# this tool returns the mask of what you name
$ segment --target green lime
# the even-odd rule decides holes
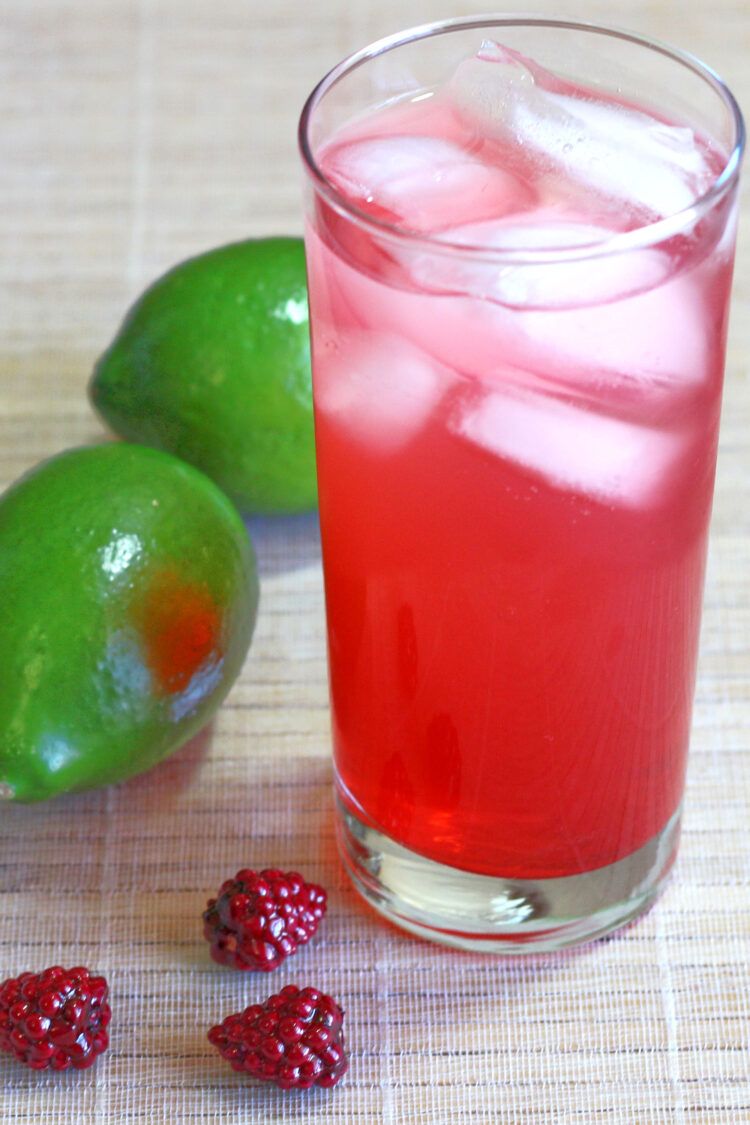
[[[0,619],[0,796],[28,802],[113,782],[142,771],[181,745],[210,719],[238,675],[252,637],[258,597],[254,555],[247,532],[235,508],[220,489],[198,471],[168,454],[135,445],[117,443],[68,451],[37,466],[0,497],[0,587],[4,596]]]
[[[223,488],[243,512],[300,512],[316,506],[316,488],[307,293],[303,242],[296,238],[271,238],[227,245],[183,262],[155,282],[130,310],[115,339],[97,363],[90,386],[92,404],[114,431],[123,437],[172,452],[201,469]]]

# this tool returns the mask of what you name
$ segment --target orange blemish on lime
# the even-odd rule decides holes
[[[175,694],[185,689],[197,671],[212,657],[220,658],[221,613],[206,586],[185,580],[176,570],[168,569],[159,572],[151,577],[144,595],[139,598],[135,612],[136,624],[144,645],[146,661],[159,691],[164,694]]]

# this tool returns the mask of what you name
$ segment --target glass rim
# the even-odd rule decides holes
[[[376,40],[345,57],[322,77],[304,103],[298,126],[298,142],[303,164],[315,188],[336,211],[359,226],[375,232],[380,239],[449,256],[459,255],[491,262],[518,264],[550,264],[587,260],[655,245],[686,230],[726,194],[737,180],[745,145],[745,126],[741,110],[732,92],[717,72],[693,54],[644,35],[593,22],[549,18],[542,16],[488,13],[480,15],[454,18],[418,25]],[[452,32],[497,27],[542,27],[587,32],[625,41],[662,55],[690,70],[710,86],[727,108],[734,125],[734,143],[723,167],[707,190],[693,200],[687,207],[629,231],[615,233],[600,241],[574,246],[549,248],[529,247],[500,248],[452,242],[407,229],[369,214],[348,200],[325,175],[313,155],[309,134],[314,113],[327,92],[350,73],[369,61],[405,44]]]

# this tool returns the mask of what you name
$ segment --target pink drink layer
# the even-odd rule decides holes
[[[554,265],[508,263],[435,252],[426,241],[382,237],[371,224],[355,222],[318,197],[308,233],[317,436],[336,769],[343,798],[361,819],[424,857],[472,872],[531,879],[570,875],[612,864],[663,830],[681,802],[693,695],[707,531],[714,477],[731,253],[726,211],[706,217],[659,245]],[[501,248],[593,245],[689,206],[715,179],[723,157],[690,130],[556,79],[510,51],[488,45],[439,92],[375,112],[336,135],[317,158],[326,176],[356,208],[397,227],[449,243]]]

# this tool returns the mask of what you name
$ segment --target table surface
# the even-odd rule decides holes
[[[0,821],[0,976],[57,962],[90,964],[109,976],[115,1012],[111,1050],[91,1072],[40,1076],[0,1059],[1,1117],[7,1123],[160,1125],[187,1122],[585,1123],[750,1123],[749,1036],[750,866],[748,847],[750,676],[750,511],[748,498],[750,223],[746,223],[739,256],[727,373],[728,379],[683,841],[676,879],[657,908],[626,932],[578,952],[514,962],[457,954],[402,936],[373,917],[345,883],[332,840],[328,718],[319,542],[315,517],[251,521],[263,584],[256,637],[243,674],[210,729],[152,772],[127,784],[38,806],[3,808]],[[345,53],[399,26],[472,11],[474,2],[413,0],[406,19],[398,0],[322,0],[308,7],[288,0],[5,0],[0,31],[0,129],[2,138],[0,266],[6,294],[0,306],[0,485],[62,448],[104,439],[84,395],[89,372],[132,298],[167,265],[233,238],[300,231],[300,179],[295,148],[296,116],[312,83]],[[338,1090],[291,1096],[244,1081],[226,1068],[204,1039],[209,1024],[289,981],[317,983],[346,1006],[352,1070]],[[209,961],[198,918],[209,892],[240,865],[298,867],[331,889],[331,909],[318,939],[271,979],[230,973]],[[750,105],[750,21],[744,0],[601,3],[578,1],[577,17],[615,22],[694,50],[722,72],[746,106]],[[558,4],[536,0],[535,11],[555,13]]]

